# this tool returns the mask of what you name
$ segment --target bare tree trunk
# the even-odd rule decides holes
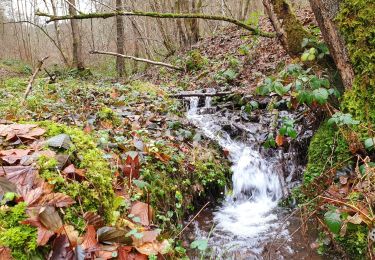
[[[309,33],[305,30],[300,22],[294,13],[290,4],[287,0],[263,0],[263,4],[271,22],[281,42],[290,55],[293,56],[299,55],[303,51],[302,44],[303,39],[309,37]]]
[[[69,64],[68,60],[66,56],[63,51],[61,40],[60,29],[59,22],[55,20],[54,25],[56,36],[56,40],[57,46],[60,51],[64,64],[67,65]],[[53,15],[57,15],[56,0],[51,0],[50,3],[51,3],[52,11]]]
[[[124,55],[124,24],[123,17],[121,16],[116,16],[116,24],[117,38],[116,42],[117,48],[117,53]],[[124,76],[125,68],[125,60],[122,56],[117,56],[116,59],[116,63],[117,73],[118,77],[122,77]],[[120,11],[119,12],[123,11],[123,5],[122,0],[116,0],[116,11]]]
[[[334,21],[334,17],[335,18],[339,9],[339,5],[340,1],[338,0],[325,1],[321,0],[310,0],[310,4],[315,15],[317,21],[321,30],[323,37],[325,41],[328,45],[330,52],[339,71],[345,88],[351,88],[353,83],[354,77],[354,72],[345,44],[345,42],[341,36],[337,27]]]
[[[84,69],[84,65],[82,55],[82,45],[79,33],[79,28],[78,21],[73,19],[69,22],[71,22],[72,35],[73,41],[73,64],[77,69],[82,70]],[[77,11],[75,7],[76,5],[76,0],[69,0],[70,4],[68,6],[69,14],[72,15],[77,15]]]

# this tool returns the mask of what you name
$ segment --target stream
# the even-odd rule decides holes
[[[227,189],[224,200],[218,205],[204,210],[192,224],[190,228],[192,240],[207,239],[209,249],[205,256],[191,255],[191,259],[308,259],[321,259],[310,248],[309,243],[302,239],[302,234],[294,233],[292,238],[291,233],[298,227],[299,219],[294,217],[284,221],[290,212],[278,206],[279,201],[283,198],[285,180],[281,178],[277,155],[272,158],[266,158],[261,154],[259,143],[254,142],[254,138],[236,138],[222,128],[221,120],[227,120],[221,117],[223,113],[219,113],[212,109],[210,96],[205,98],[204,106],[200,107],[199,97],[191,97],[187,99],[190,105],[186,115],[188,120],[198,128],[204,136],[213,140],[229,153],[228,158],[232,165],[232,190]],[[267,248],[270,244],[274,247],[281,246],[277,254],[267,254]],[[248,126],[256,128],[256,124]],[[252,128],[248,132],[254,132]]]

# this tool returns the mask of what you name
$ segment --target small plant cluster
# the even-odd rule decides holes
[[[284,70],[279,73],[278,77],[270,77],[266,78],[263,84],[257,88],[256,93],[260,95],[268,95],[272,93],[275,93],[280,96],[290,96],[289,107],[292,107],[295,99],[299,104],[314,105],[322,105],[326,103],[331,95],[339,96],[339,92],[334,88],[330,87],[330,83],[328,79],[324,77],[319,77],[313,73],[311,68],[305,70],[298,64],[290,65]]]

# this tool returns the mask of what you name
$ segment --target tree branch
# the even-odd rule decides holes
[[[150,60],[127,55],[117,54],[119,53],[100,51],[93,50],[88,53],[93,54],[98,54],[109,55],[113,56],[122,57],[126,59],[130,59],[136,61],[143,62],[158,66],[161,66],[176,70],[184,70],[183,68],[175,66],[171,64],[160,62]]]
[[[63,59],[65,64],[68,64],[68,61],[63,51],[60,47],[59,45],[49,34],[43,27],[37,24],[27,20],[21,20],[23,21],[7,22],[2,24],[18,24],[27,23],[32,25],[36,27],[42,31],[48,38],[58,50],[60,52],[61,56]]]
[[[41,69],[45,60],[49,58],[47,57],[49,56],[45,57],[41,60],[39,61],[37,66],[33,74],[30,78],[24,95],[24,99],[23,102],[25,102],[29,94],[31,93],[33,84],[35,79],[37,75]]]
[[[168,13],[146,12],[136,11],[130,12],[124,11],[118,12],[96,13],[81,14],[75,15],[71,15],[57,16],[45,13],[40,12],[36,12],[36,15],[49,18],[48,23],[54,21],[62,20],[79,19],[83,19],[102,18],[104,19],[120,15],[125,16],[136,16],[157,18],[172,19],[199,19],[208,20],[223,21],[234,24],[251,32],[255,35],[259,35],[265,37],[271,38],[275,37],[275,33],[264,32],[252,26],[246,24],[240,21],[229,17],[213,15],[209,15],[200,13]]]

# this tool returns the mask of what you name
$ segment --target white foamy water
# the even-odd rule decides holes
[[[190,104],[190,108],[187,113],[187,118],[209,138],[218,142],[220,146],[229,151],[229,159],[232,164],[232,173],[233,191],[227,194],[224,202],[213,214],[213,218],[212,223],[215,227],[211,233],[209,238],[209,242],[213,255],[214,259],[261,259],[261,254],[266,242],[272,240],[277,235],[279,224],[277,221],[278,217],[275,212],[277,208],[277,204],[282,195],[282,188],[278,175],[271,164],[264,159],[259,152],[252,148],[251,145],[233,140],[220,126],[217,122],[218,118],[211,115],[200,114],[198,106],[199,101],[197,97],[189,98]],[[197,236],[205,237],[209,235],[198,231]],[[206,98],[206,106],[210,106],[211,98]]]

